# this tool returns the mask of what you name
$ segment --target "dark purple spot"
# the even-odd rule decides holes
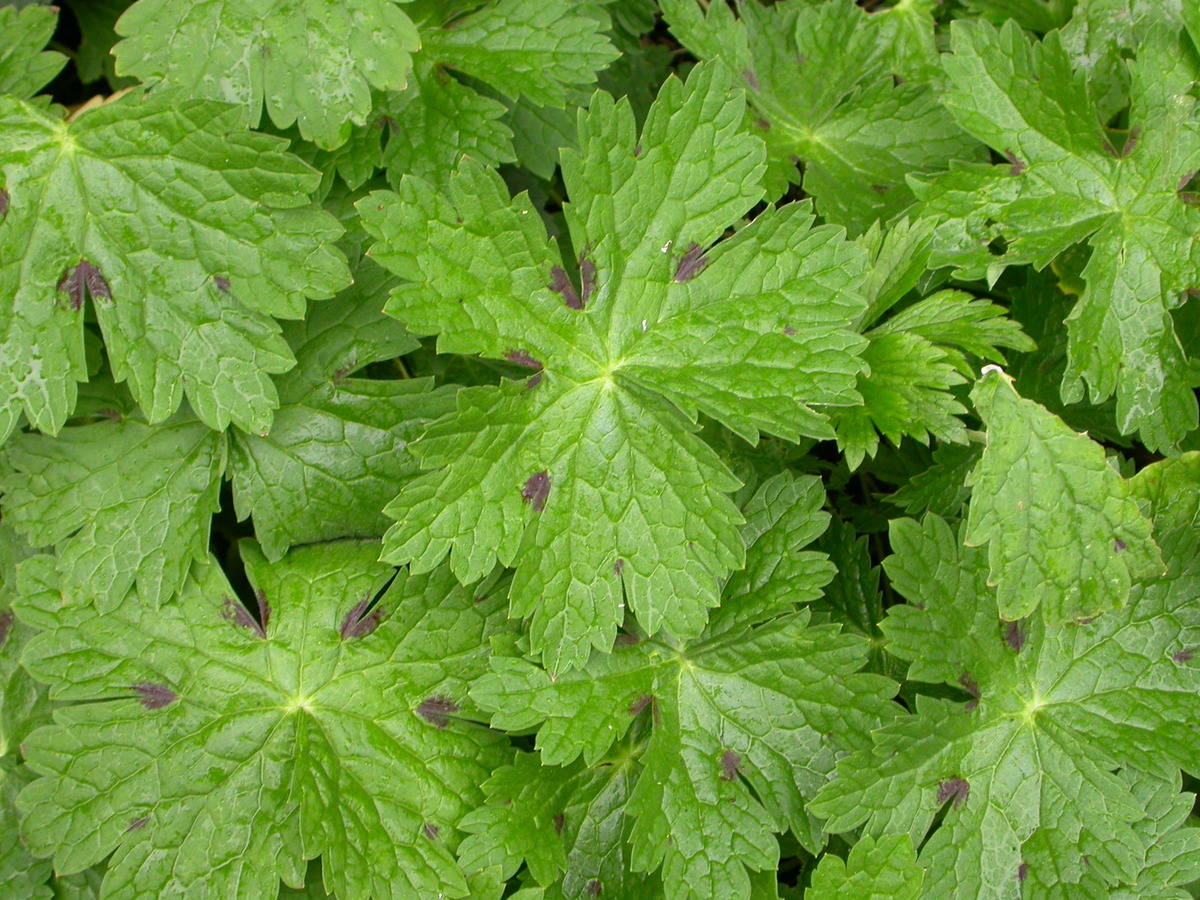
[[[755,92],[759,91],[760,87],[755,74],[752,70],[747,69],[742,72],[742,77],[750,89]]]
[[[1183,193],[1197,173],[1197,170],[1192,170],[1185,174],[1178,183],[1177,188],[1177,193]]]
[[[426,837],[430,840],[437,840],[440,830],[437,826],[431,823],[424,823],[424,832]]]
[[[1005,641],[1008,647],[1016,653],[1020,653],[1024,647],[1027,639],[1026,633],[1020,623],[1014,621],[1006,624],[1005,631]]]
[[[897,74],[892,73],[892,75],[894,86],[900,86],[905,83],[903,77]]]
[[[1090,624],[1096,620],[1096,616],[1080,618],[1076,620],[1076,624],[1081,626],[1085,626]]]
[[[737,777],[741,764],[740,758],[736,753],[731,750],[726,750],[722,755],[720,760],[721,770],[721,779],[728,781],[734,781]]]
[[[560,266],[554,266],[551,270],[551,281],[548,286],[552,291],[559,293],[567,307],[574,310],[582,310],[584,305],[574,285],[564,269]]]
[[[635,146],[633,155],[636,159],[641,156],[643,151],[642,145],[640,143]]]
[[[553,817],[553,824],[556,834],[561,835],[565,825],[565,816],[560,812]]]
[[[882,195],[891,189],[889,185],[875,184],[871,184],[871,189],[878,195]]]
[[[77,265],[66,270],[56,289],[67,293],[74,311],[81,310],[86,292],[95,300],[111,300],[110,288],[99,269],[84,258]]]
[[[458,226],[464,224],[464,219],[461,217],[456,217],[455,222]],[[463,300],[459,300],[460,304]]]
[[[350,366],[342,366],[333,373],[331,380],[333,384],[340,385],[350,372]]]
[[[965,708],[972,711],[978,704],[981,694],[978,684],[968,672],[963,672],[958,679],[958,683],[973,699],[967,703]]]
[[[1173,654],[1172,661],[1178,664],[1183,664],[1188,662],[1193,658],[1194,654],[1193,650],[1189,649],[1182,649]]]
[[[229,279],[223,276],[217,275],[213,276],[214,285],[223,293],[229,294],[231,286]]]
[[[521,494],[524,501],[530,504],[535,512],[544,511],[551,485],[551,480],[547,471],[540,471],[531,476],[527,481],[522,489]]]
[[[953,777],[938,783],[937,802],[940,805],[953,798],[953,808],[958,809],[969,797],[969,785],[967,781],[958,777]]]
[[[703,250],[699,245],[693,242],[679,262],[674,278],[675,282],[682,283],[692,280],[705,268],[708,262],[707,258],[703,256]]]
[[[1113,144],[1106,138],[1102,143],[1102,147],[1107,154],[1114,158],[1119,158],[1120,155]]]
[[[357,602],[346,615],[339,629],[339,633],[342,640],[361,638],[370,635],[381,623],[384,613],[382,607],[376,606],[369,614],[365,614],[371,600],[369,596]]]
[[[617,634],[614,640],[614,650],[620,648],[635,646],[640,643],[640,639],[635,635],[623,632]]]
[[[643,694],[629,704],[628,712],[631,717],[637,717],[647,706],[653,702],[653,696],[649,694]]]
[[[582,286],[581,307],[585,307],[591,296],[598,288],[597,270],[592,260],[587,257],[586,253],[581,253],[579,259],[579,266]]]
[[[132,819],[125,830],[126,833],[132,832],[143,828],[148,822],[150,818],[149,814],[146,815],[139,818]]]
[[[613,569],[614,573],[617,577],[621,577],[623,573],[625,565],[625,560],[619,556],[614,564]]]
[[[1120,553],[1126,550],[1127,546],[1123,540],[1119,538],[1114,538],[1113,549],[1115,553]]]
[[[1028,865],[1023,862],[1019,864],[1017,874],[1018,881],[1024,882],[1028,876]]]
[[[1020,176],[1025,170],[1026,166],[1025,162],[1017,157],[1013,151],[1006,149],[1003,154],[1005,158],[1010,164],[1009,172],[1011,176]]]
[[[771,130],[771,123],[759,115],[755,120],[756,127],[765,132]]]
[[[0,219],[4,218],[7,214],[9,206],[10,196],[6,190],[0,188]]]
[[[910,605],[918,610],[923,611],[926,609],[924,602],[918,601]]]
[[[504,356],[506,360],[516,365],[537,370],[542,370],[542,364],[531,356],[526,350],[521,350],[512,349],[505,351]]]
[[[444,730],[449,725],[449,717],[460,710],[459,705],[443,695],[431,695],[417,707],[417,713],[435,726],[440,730]]]
[[[233,598],[227,596],[222,607],[222,615],[226,620],[253,631],[258,637],[266,639],[265,627],[251,615],[244,605]]]
[[[14,622],[14,613],[10,610],[6,610],[0,614],[0,648],[5,644]]]
[[[1128,157],[1135,149],[1140,138],[1141,132],[1140,128],[1134,127],[1129,132],[1120,154],[1122,158]]]
[[[539,385],[543,378],[543,373],[539,371],[528,379],[525,386],[525,390],[531,390]]]
[[[394,134],[399,132],[399,126],[397,120],[393,117],[389,115],[381,115],[376,122],[377,127],[386,127],[390,133]]]
[[[594,898],[601,896],[603,893],[603,887],[602,882],[598,879],[593,879],[588,882],[587,889],[588,896]]]
[[[786,326],[782,329],[782,333],[786,336],[794,336],[796,333],[796,329],[791,326]]]
[[[163,708],[174,702],[177,698],[177,694],[165,685],[147,682],[132,684],[130,688],[139,694],[139,699],[144,708],[148,710],[155,710]]]

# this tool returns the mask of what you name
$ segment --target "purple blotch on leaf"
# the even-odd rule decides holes
[[[424,832],[426,837],[430,840],[435,840],[438,838],[440,831],[439,827],[431,823],[424,823]]]
[[[937,793],[937,803],[940,805],[953,798],[953,808],[958,809],[969,797],[969,785],[967,781],[958,777],[953,777],[939,782]]]
[[[628,712],[631,717],[637,717],[647,706],[653,702],[653,696],[649,694],[643,694],[630,703],[628,708]]]
[[[878,195],[882,195],[890,190],[890,186],[881,184],[872,184],[871,189]]]
[[[521,493],[523,500],[531,505],[534,511],[539,512],[544,511],[551,485],[551,480],[547,471],[540,471],[531,476],[527,481],[522,489]]]
[[[1018,867],[1017,875],[1018,881],[1024,882],[1028,876],[1028,865],[1022,861]]]
[[[553,824],[556,834],[561,834],[565,825],[565,817],[563,813],[558,813],[553,818]]]
[[[564,269],[560,266],[554,266],[551,270],[551,281],[548,286],[553,291],[559,293],[567,307],[574,310],[583,310],[584,304],[571,280]]]
[[[1006,149],[1003,154],[1005,158],[1010,164],[1009,174],[1012,176],[1019,176],[1026,170],[1026,163],[1017,157],[1013,151]]]
[[[146,710],[155,710],[163,708],[174,702],[177,698],[177,694],[165,685],[147,682],[141,682],[130,686],[139,696],[139,700]]]
[[[149,814],[146,815],[139,818],[132,819],[125,830],[126,833],[132,832],[143,828],[148,822],[150,818]]]
[[[9,205],[10,197],[9,193],[5,189],[0,189],[0,219],[4,218],[7,213]]]
[[[782,330],[783,335],[790,337],[796,335],[796,329],[791,326],[785,326]]]
[[[588,882],[587,889],[588,896],[593,898],[601,896],[603,893],[603,883],[598,879],[593,879]]]
[[[582,293],[580,300],[581,308],[586,306],[591,296],[598,288],[597,270],[593,261],[587,257],[585,252],[581,253],[578,260],[581,279]]]
[[[759,115],[755,120],[756,127],[765,132],[771,130],[771,123]]]
[[[111,292],[107,282],[98,268],[85,259],[81,259],[77,265],[67,269],[57,286],[58,290],[67,293],[74,311],[81,310],[86,292],[95,300],[111,300]]]
[[[1122,539],[1118,538],[1114,538],[1113,547],[1114,552],[1117,553],[1123,552],[1127,547],[1126,543]]]
[[[615,562],[613,567],[614,575],[618,577],[618,578],[622,576],[625,566],[625,562],[624,558],[618,557]]]
[[[346,615],[339,629],[339,633],[342,640],[366,637],[376,629],[382,620],[383,616],[383,609],[377,605],[369,614],[365,614],[371,598],[367,597],[359,601]]]
[[[1019,622],[1013,622],[1006,623],[1005,632],[1005,641],[1008,647],[1016,653],[1020,653],[1025,645],[1027,637],[1025,631]]]
[[[693,242],[680,260],[674,278],[675,283],[683,283],[692,280],[706,267],[708,260],[703,254],[703,249],[697,244]]]
[[[243,605],[235,599],[227,596],[222,607],[222,615],[226,620],[252,631],[260,638],[266,638],[265,627],[255,619]]]
[[[742,72],[742,77],[749,88],[753,91],[758,92],[760,88],[756,75],[752,70],[747,69]]]
[[[14,613],[10,610],[6,610],[0,614],[0,648],[5,644],[14,622]]]
[[[230,280],[226,277],[219,275],[213,275],[213,281],[216,287],[223,293],[228,294],[230,293],[231,285]]]
[[[972,676],[967,672],[963,672],[958,679],[958,683],[973,699],[967,703],[965,708],[972,711],[978,704],[981,697],[981,693],[978,684]]]
[[[417,706],[417,713],[431,723],[440,730],[444,730],[449,725],[449,716],[460,711],[460,706],[448,698],[442,695],[432,695]]]
[[[1178,183],[1177,188],[1177,192],[1183,192],[1191,181],[1197,174],[1197,170],[1192,170],[1185,174]]]
[[[1107,138],[1102,141],[1102,147],[1107,154],[1114,158],[1119,158],[1120,155],[1114,145]]]
[[[537,387],[543,379],[543,373],[539,371],[528,379],[525,386],[526,391]]]
[[[540,371],[543,368],[542,363],[535,359],[525,350],[510,349],[506,351],[504,355],[506,360],[513,364]]]
[[[1174,663],[1181,664],[1186,663],[1192,659],[1194,655],[1193,650],[1184,648],[1173,654],[1172,659]]]
[[[1140,138],[1141,132],[1140,128],[1135,127],[1130,129],[1129,133],[1120,153],[1121,158],[1128,157],[1135,149]]]
[[[733,750],[726,750],[722,755],[720,760],[721,770],[721,779],[728,781],[734,781],[737,777],[741,764],[740,758]]]

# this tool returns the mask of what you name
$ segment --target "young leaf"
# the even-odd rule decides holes
[[[479,785],[508,757],[506,741],[457,715],[466,698],[466,683],[485,666],[487,638],[499,625],[495,604],[479,604],[446,573],[411,577],[378,563],[375,541],[305,546],[272,566],[251,546],[240,547],[259,603],[256,616],[241,606],[215,564],[199,570],[177,600],[156,611],[130,603],[103,617],[85,608],[61,618],[59,593],[52,588],[27,594],[20,614],[45,629],[26,649],[26,664],[64,703],[52,725],[27,739],[29,766],[42,776],[21,793],[25,837],[35,855],[54,855],[57,872],[73,873],[112,854],[104,879],[105,896],[188,895],[272,900],[283,881],[302,884],[306,860],[322,856],[325,882],[341,900],[467,894],[467,884],[454,859],[457,820],[482,799]]]
[[[1088,618],[1125,605],[1134,578],[1159,576],[1163,570],[1161,555],[1151,536],[1151,522],[1143,515],[1125,480],[1108,464],[1102,447],[1072,430],[1038,404],[1019,398],[1008,376],[994,367],[976,383],[971,398],[987,428],[987,445],[971,477],[972,494],[964,539],[973,546],[988,545],[989,583],[997,588],[996,601],[1002,618],[1019,620],[1039,609],[1049,623]]]
[[[866,823],[868,834],[908,833],[920,850],[927,895],[1017,898],[1024,880],[1071,884],[1088,872],[1108,888],[1134,883],[1143,867],[1145,822],[1154,815],[1137,791],[1113,770],[1154,758],[1195,771],[1200,759],[1190,733],[1200,711],[1200,671],[1190,662],[1200,639],[1200,612],[1193,601],[1200,586],[1200,540],[1193,525],[1200,505],[1200,454],[1153,465],[1133,480],[1134,492],[1151,507],[1168,569],[1163,577],[1134,585],[1128,606],[1086,623],[1045,624],[1040,618],[1004,623],[987,582],[983,551],[964,546],[942,519],[896,520],[890,533],[895,554],[884,564],[893,584],[910,602],[891,608],[884,627],[891,653],[911,661],[908,679],[955,686],[964,702],[917,697],[916,714],[876,732],[874,749],[846,757],[810,809],[829,818],[828,829],[840,832]],[[926,833],[944,806],[944,820],[926,840]]]
[[[67,61],[66,57],[56,52],[43,50],[57,27],[58,11],[55,7],[35,6],[5,6],[0,8],[0,93],[24,100],[34,96],[60,71]]]
[[[951,33],[955,53],[945,60],[954,88],[945,102],[962,126],[1007,158],[1003,165],[966,167],[917,187],[927,213],[943,216],[933,265],[954,263],[974,276],[1026,261],[1041,268],[1073,244],[1086,240],[1092,252],[1083,274],[1087,287],[1068,319],[1070,331],[1069,359],[1060,390],[1066,403],[1082,400],[1086,381],[1093,404],[1117,394],[1117,423],[1123,433],[1137,432],[1150,449],[1172,449],[1197,423],[1196,379],[1173,326],[1171,311],[1200,280],[1192,236],[1200,229],[1200,214],[1180,192],[1200,163],[1200,136],[1195,127],[1191,92],[1197,75],[1192,54],[1181,51],[1177,38],[1158,28],[1150,33],[1130,67],[1132,82],[1128,134],[1107,137],[1082,78],[1075,73],[1056,33],[1033,45],[1011,22],[999,31],[982,23],[956,22]]]
[[[227,445],[225,437],[182,413],[173,421],[156,427],[133,418],[67,428],[55,438],[29,432],[14,437],[0,453],[0,490],[5,496],[5,519],[36,547],[56,546],[62,587],[71,605],[95,603],[102,614],[118,608],[135,586],[139,602],[156,609],[181,587],[193,562],[207,557],[210,518],[218,508],[218,489],[226,464]]]
[[[264,106],[272,122],[281,129],[296,123],[305,138],[327,148],[336,147],[348,137],[352,123],[363,124],[371,111],[371,88],[397,90],[404,87],[411,67],[411,54],[421,45],[417,29],[395,0],[302,0],[298,3],[259,0],[250,8],[234,0],[204,0],[183,4],[165,0],[137,0],[116,23],[117,31],[126,38],[114,47],[118,71],[150,83],[159,82],[188,96],[238,104],[242,126],[258,126]]]
[[[664,0],[662,7],[672,29],[686,47],[702,59],[716,59],[747,87],[752,118],[768,146],[767,194],[772,200],[785,192],[789,182],[801,181],[796,163],[803,163],[802,189],[816,199],[817,210],[827,219],[858,233],[878,219],[889,219],[914,201],[905,179],[910,173],[940,169],[952,158],[979,158],[979,144],[956,125],[927,86],[910,83],[897,85],[884,65],[882,32],[868,26],[868,15],[849,0],[829,0],[823,3],[787,2],[763,6],[756,1],[737,4],[737,20],[726,3],[697,4],[696,0]]]
[[[723,578],[743,561],[739,516],[726,494],[738,484],[689,424],[702,411],[753,441],[762,429],[791,438],[833,434],[821,407],[853,404],[862,340],[847,327],[863,307],[854,291],[863,276],[863,254],[834,228],[816,228],[802,203],[766,213],[729,240],[713,243],[757,199],[762,143],[738,131],[744,105],[719,67],[700,67],[685,85],[668,80],[638,140],[629,107],[599,92],[580,122],[580,152],[564,155],[564,177],[572,200],[565,212],[579,256],[580,282],[573,283],[526,198],[512,200],[499,177],[467,162],[450,182],[448,198],[421,180],[404,178],[399,195],[375,193],[357,204],[368,230],[382,241],[370,251],[382,264],[411,282],[395,291],[387,309],[419,334],[439,334],[439,349],[503,359],[532,371],[528,382],[460,391],[457,414],[432,427],[413,450],[430,472],[404,489],[386,512],[399,520],[384,540],[386,558],[426,571],[446,555],[464,583],[479,578],[499,562],[517,567],[511,595],[513,614],[530,617],[533,646],[554,672],[583,664],[590,647],[609,648],[626,601],[648,633],[698,634]]]
[[[126,380],[152,423],[170,417],[186,395],[197,415],[212,428],[224,429],[231,421],[256,434],[267,430],[277,399],[269,374],[288,370],[293,361],[272,317],[302,317],[305,297],[327,298],[348,281],[345,260],[329,243],[341,230],[329,215],[305,207],[318,176],[286,152],[280,139],[237,131],[237,112],[223,105],[160,95],[145,100],[129,94],[65,122],[31,105],[0,97],[0,196],[6,197],[6,214],[0,222],[0,385],[0,435],[8,436],[22,407],[35,427],[56,433],[75,404],[75,383],[84,379],[83,302],[90,295],[116,379]]]
[[[855,843],[845,861],[831,853],[824,854],[813,872],[811,883],[804,896],[805,900],[916,900],[920,896],[924,873],[917,863],[916,854],[907,834],[884,836],[878,840],[867,834]]]

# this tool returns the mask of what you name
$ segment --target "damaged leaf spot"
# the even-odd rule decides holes
[[[443,730],[449,725],[449,716],[460,711],[460,706],[448,698],[442,695],[432,695],[417,706],[417,713],[439,729]]]
[[[9,609],[0,614],[0,649],[4,646],[14,623],[14,613]]]
[[[5,218],[9,209],[10,195],[6,190],[0,188],[0,219]]]
[[[726,750],[722,755],[720,762],[721,768],[721,779],[728,781],[735,781],[740,770],[741,761],[739,756],[731,750]]]
[[[796,335],[796,329],[791,326],[786,326],[782,329],[782,333],[786,336],[790,337]]]
[[[702,248],[697,244],[693,242],[679,262],[674,278],[675,283],[683,283],[692,280],[706,267],[708,260],[703,254]]]
[[[771,123],[761,116],[760,116],[755,119],[755,124],[758,129],[765,132],[771,130]]]
[[[254,618],[242,604],[232,597],[226,596],[222,608],[222,617],[227,620],[241,627],[251,630],[259,637],[265,639],[266,635],[264,625]],[[261,614],[262,606],[260,602],[260,616]]]
[[[571,280],[564,269],[560,266],[554,266],[551,270],[551,280],[548,286],[550,290],[560,294],[565,305],[569,308],[575,310],[583,310],[584,304]]]
[[[653,702],[653,696],[649,694],[644,694],[639,697],[630,703],[628,708],[628,712],[631,717],[637,717],[647,706]]]
[[[565,817],[562,813],[558,813],[553,818],[553,824],[556,834],[562,835],[565,824]]]
[[[522,489],[521,494],[524,501],[530,504],[535,512],[542,512],[545,508],[551,485],[551,480],[548,472],[543,470],[532,475],[527,481]]]
[[[586,306],[591,296],[598,288],[597,270],[593,261],[587,257],[586,251],[579,256],[579,267],[581,279],[582,293],[580,300],[581,308]]]
[[[598,879],[593,879],[588,882],[587,889],[588,896],[593,898],[601,896],[603,892],[603,887],[602,882]]]
[[[1012,150],[1005,149],[1003,155],[1010,165],[1009,174],[1014,177],[1022,174],[1026,168],[1026,163],[1022,160],[1018,158]]]
[[[423,829],[426,837],[430,840],[435,840],[438,838],[440,831],[439,827],[431,823],[425,823]]]
[[[226,277],[218,275],[213,275],[213,281],[216,287],[224,294],[230,294],[231,286],[230,280]]]
[[[146,710],[155,710],[163,708],[174,702],[177,698],[177,694],[165,685],[148,682],[141,682],[130,686],[139,696],[139,700]]]
[[[977,707],[981,696],[980,688],[974,678],[967,672],[963,672],[958,679],[958,683],[973,699],[966,704],[965,709],[972,710]]]
[[[1126,550],[1127,546],[1125,542],[1119,538],[1114,538],[1113,547],[1114,553],[1120,553]]]
[[[1140,138],[1141,132],[1140,128],[1135,127],[1130,130],[1120,153],[1120,157],[1123,158],[1130,156],[1135,149]]]
[[[150,818],[149,814],[146,815],[139,818],[132,819],[125,830],[126,833],[136,831],[144,827],[148,822]]]
[[[539,385],[543,378],[543,373],[539,371],[528,379],[525,386],[525,390],[531,390]]]
[[[1178,664],[1183,664],[1189,662],[1194,656],[1194,651],[1190,649],[1182,649],[1173,654],[1172,661]]]
[[[1027,639],[1027,635],[1019,622],[1008,622],[1005,628],[1005,641],[1008,647],[1016,653],[1020,653],[1024,647]]]
[[[752,70],[747,69],[742,72],[742,78],[750,89],[755,92],[759,92],[760,88],[759,83],[755,74]]]
[[[525,350],[510,349],[506,351],[504,355],[506,360],[516,365],[537,370],[542,370],[542,363],[535,359]]]
[[[361,600],[347,613],[339,629],[339,633],[342,640],[361,638],[371,634],[381,622],[383,617],[383,610],[378,606],[368,614],[364,615],[370,602],[370,597]]]
[[[958,777],[953,777],[939,782],[937,793],[937,803],[941,805],[953,798],[953,808],[957,810],[969,797],[969,785],[967,781]]]
[[[1022,862],[1018,867],[1017,875],[1018,881],[1022,882],[1026,880],[1028,876],[1028,866],[1026,863]]]
[[[619,556],[614,564],[613,570],[616,577],[621,577],[623,573],[625,565],[625,560]]]
[[[79,311],[82,307],[86,294],[97,300],[111,301],[111,292],[108,284],[99,269],[85,259],[81,259],[77,265],[66,270],[56,289],[67,294],[73,311]]]
[[[883,195],[892,188],[888,185],[876,184],[872,184],[870,189],[878,195]]]

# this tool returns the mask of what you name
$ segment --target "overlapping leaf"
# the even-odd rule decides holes
[[[752,120],[768,145],[767,194],[773,198],[782,195],[790,182],[800,182],[825,218],[859,232],[878,219],[889,219],[914,201],[905,179],[909,173],[944,169],[950,159],[978,157],[980,146],[954,123],[927,85],[894,82],[893,75],[912,76],[887,68],[887,31],[869,26],[867,14],[849,0],[831,0],[818,4],[792,1],[763,6],[756,1],[739,4],[737,20],[727,3],[697,4],[696,0],[664,0],[662,7],[673,31],[686,47],[702,59],[717,59],[747,85]],[[803,180],[795,165],[803,163]]]
[[[1163,577],[1134,585],[1128,606],[1084,623],[1045,624],[1039,616],[1007,624],[1000,619],[982,551],[964,546],[943,519],[897,520],[891,530],[894,554],[884,566],[909,604],[893,607],[883,627],[892,653],[910,661],[909,679],[958,686],[965,702],[917,697],[916,713],[877,733],[874,750],[850,755],[812,807],[836,831],[866,824],[868,834],[908,833],[921,848],[920,863],[926,870],[926,895],[1016,899],[1041,884],[1037,896],[1109,897],[1112,890],[1130,891],[1153,869],[1165,875],[1163,890],[1197,877],[1194,836],[1173,837],[1183,817],[1148,802],[1136,774],[1115,769],[1142,766],[1149,757],[1196,772],[1200,763],[1192,733],[1200,711],[1200,672],[1192,660],[1200,638],[1200,613],[1194,601],[1200,586],[1200,538],[1194,526],[1200,503],[1200,455],[1147,467],[1132,483],[1136,496],[1152,508],[1156,534],[1169,568]],[[944,820],[926,839],[927,832],[944,806]]]
[[[1056,33],[1033,45],[1011,22],[1001,30],[980,23],[960,22],[952,30],[953,55],[946,58],[946,69],[955,89],[944,100],[961,125],[1008,159],[998,166],[966,166],[918,188],[926,212],[944,216],[933,264],[954,263],[973,275],[995,273],[1010,263],[1031,263],[1041,268],[1072,245],[1087,240],[1092,256],[1083,271],[1086,289],[1069,317],[1069,357],[1061,388],[1064,402],[1082,400],[1085,383],[1093,404],[1117,395],[1117,424],[1124,434],[1136,432],[1151,449],[1172,449],[1197,424],[1197,402],[1192,390],[1197,378],[1173,326],[1172,311],[1200,278],[1194,235],[1200,228],[1200,216],[1183,190],[1200,163],[1200,147],[1191,92],[1197,75],[1193,55],[1180,46],[1178,37],[1161,28],[1150,30],[1129,70],[1131,81],[1128,132],[1107,133],[1082,76],[1074,71]]]
[[[269,374],[288,370],[293,360],[273,318],[303,316],[306,297],[329,297],[348,280],[344,259],[329,243],[339,232],[334,219],[305,205],[318,177],[273,137],[237,131],[236,112],[225,106],[161,95],[145,100],[129,95],[64,122],[49,112],[9,98],[0,98],[0,299],[0,435],[8,436],[23,409],[32,424],[45,431],[58,431],[74,406],[77,382],[85,379],[83,303],[90,295],[116,379],[126,380],[151,422],[168,418],[185,396],[201,420],[220,430],[232,422],[254,433],[267,431],[277,399]]]
[[[22,99],[27,99],[35,94],[61,70],[67,60],[61,53],[44,50],[57,25],[57,9],[40,6],[2,6],[0,10],[0,93]]]
[[[387,511],[398,521],[385,540],[386,558],[427,570],[449,553],[452,568],[465,583],[483,576],[498,562],[516,567],[512,612],[530,618],[534,647],[555,671],[582,664],[590,647],[609,647],[626,601],[648,633],[698,634],[723,578],[743,560],[738,513],[726,495],[737,483],[708,447],[693,435],[690,423],[701,411],[753,441],[761,429],[792,438],[833,434],[821,407],[853,404],[862,340],[848,328],[863,306],[855,291],[864,273],[862,254],[834,228],[815,228],[805,204],[767,212],[730,239],[713,244],[755,201],[763,150],[759,139],[739,133],[743,104],[720,68],[696,69],[686,85],[669,80],[638,138],[630,109],[599,92],[580,122],[580,151],[563,156],[564,177],[572,200],[566,211],[581,278],[574,282],[525,197],[511,200],[500,178],[468,162],[451,181],[447,196],[419,179],[403,179],[399,195],[373,194],[358,204],[368,230],[380,239],[371,254],[409,282],[395,292],[387,308],[418,334],[439,334],[439,350],[504,359],[535,372],[527,382],[460,391],[456,415],[432,427],[413,450],[432,471],[404,490]]]
[[[845,861],[833,854],[824,854],[813,872],[811,884],[805,893],[804,900],[915,900],[920,896],[924,873],[917,863],[915,853],[907,835],[889,835],[879,839],[867,835],[856,841]]]
[[[480,800],[479,784],[508,757],[504,740],[458,715],[466,700],[467,682],[485,667],[487,640],[498,624],[497,602],[480,603],[446,573],[410,577],[377,562],[377,542],[343,542],[308,546],[271,565],[253,547],[241,546],[258,609],[241,607],[215,564],[199,570],[176,602],[155,610],[129,603],[103,617],[88,609],[60,617],[61,596],[49,565],[26,564],[22,615],[45,630],[26,649],[26,664],[63,703],[52,725],[27,738],[28,766],[41,776],[19,798],[25,838],[35,855],[53,855],[57,872],[74,873],[112,853],[103,883],[106,896],[132,897],[187,895],[272,900],[282,880],[302,884],[308,858],[323,857],[325,883],[343,900],[429,896],[465,897],[469,887],[454,860],[457,820]]]

